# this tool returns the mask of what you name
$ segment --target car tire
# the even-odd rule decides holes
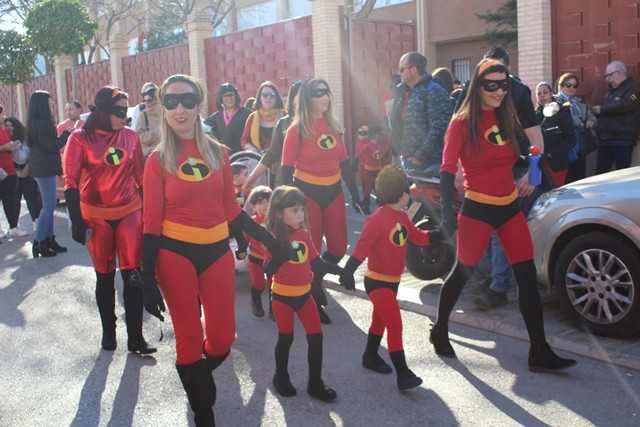
[[[455,258],[455,248],[451,243],[443,242],[422,247],[407,241],[407,248],[405,260],[405,264],[407,269],[412,275],[421,280],[431,280],[436,279],[450,272],[454,264]],[[431,230],[437,228],[438,224],[427,216],[416,224],[417,227],[424,230]]]
[[[571,319],[595,334],[616,337],[627,336],[640,330],[640,254],[637,248],[623,238],[612,233],[599,231],[584,234],[571,241],[560,253],[554,271],[554,282],[560,304]]]

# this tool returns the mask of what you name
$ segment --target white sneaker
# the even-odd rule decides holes
[[[32,227],[34,232],[38,231],[37,230],[37,220],[36,220],[32,222]]]
[[[9,235],[13,236],[22,237],[27,236],[30,234],[29,233],[16,226],[9,231]]]
[[[0,229],[0,238],[4,238],[7,237],[7,233],[6,233]]]

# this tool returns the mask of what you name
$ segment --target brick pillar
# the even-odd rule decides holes
[[[547,81],[553,85],[552,48],[551,5],[548,0],[518,0],[517,4],[518,26],[518,72],[522,81],[531,87],[533,92],[538,82]]]
[[[342,0],[310,0],[312,7],[312,32],[315,76],[326,79],[333,94],[333,111],[341,124],[345,123],[343,103],[342,54],[341,38],[342,30],[342,17],[340,11]]]
[[[187,17],[187,37],[189,49],[190,70],[191,76],[202,84],[206,84],[206,69],[205,44],[204,40],[212,36],[212,30],[210,18],[208,14],[204,12],[194,12]],[[201,115],[204,117],[208,115],[207,110],[207,103],[203,101]],[[208,92],[206,88],[204,92]]]
[[[117,87],[124,88],[124,79],[122,62],[122,58],[128,56],[128,39],[126,35],[121,33],[114,33],[110,38],[108,42],[110,68],[111,80],[111,84]]]
[[[68,91],[66,80],[66,70],[72,68],[72,60],[70,56],[61,56],[59,57],[54,57],[53,62],[57,95],[56,103],[57,101],[58,122],[64,121],[65,116],[65,106],[67,101]]]
[[[416,6],[416,23],[417,51],[423,54],[427,58],[428,64],[428,69],[432,70],[436,68],[438,63],[437,56],[436,44],[429,42],[428,29],[429,28],[428,21],[429,14],[427,1],[421,1],[419,0],[415,2]],[[403,52],[398,55],[398,61],[401,55],[406,52]]]

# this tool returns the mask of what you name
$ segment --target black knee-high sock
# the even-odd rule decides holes
[[[406,361],[404,350],[398,350],[400,351],[391,352],[389,355],[397,373],[399,374],[409,369],[408,368]]]
[[[474,267],[468,266],[457,261],[453,270],[445,280],[440,291],[437,312],[436,324],[433,329],[438,329],[444,331],[448,331],[448,325],[449,317],[459,297],[464,285],[472,274]]]
[[[114,285],[115,275],[115,271],[107,273],[100,273],[96,271],[96,277],[97,275],[95,294],[97,304],[101,320],[104,335],[109,338],[115,339],[116,317],[114,312],[115,308],[115,289]]]
[[[137,343],[144,340],[142,333],[143,311],[143,294],[142,289],[131,285],[130,282],[131,270],[121,270],[121,274],[123,282],[123,299],[125,311],[127,331],[130,342]]]
[[[512,265],[512,267],[518,288],[518,302],[529,336],[531,346],[545,345],[546,340],[543,321],[542,306],[537,286],[536,269],[533,261],[525,261]]]
[[[293,342],[293,333],[289,334],[284,334],[280,333],[278,339],[275,349],[276,371],[276,375],[283,375],[288,374],[288,364],[289,354],[290,348]]]
[[[378,353],[378,350],[382,339],[382,335],[376,335],[370,332],[368,334],[366,348],[363,356],[372,356]]]
[[[321,331],[320,333],[307,335],[308,347],[309,380],[310,384],[321,380],[322,363],[323,355],[323,334]]]

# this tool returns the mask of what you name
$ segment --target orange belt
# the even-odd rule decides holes
[[[162,234],[173,239],[186,242],[198,244],[209,244],[218,242],[228,237],[229,236],[228,223],[225,221],[211,228],[206,229],[195,227],[173,222],[165,219],[162,223]]]
[[[365,163],[364,168],[365,170],[370,171],[377,171],[381,170],[381,166],[367,165]]]
[[[254,251],[250,248],[249,253],[249,255],[255,258],[262,260],[264,259],[264,255]]]
[[[375,272],[369,269],[368,268],[365,272],[365,276],[375,280],[393,283],[397,283],[401,281],[401,276],[393,276]]]
[[[296,169],[293,175],[294,177],[307,183],[316,185],[329,186],[334,184],[340,180],[341,176],[340,172],[334,175],[325,177],[320,177],[302,172]]]
[[[143,207],[139,197],[137,197],[132,201],[125,205],[117,207],[99,207],[86,204],[87,203],[80,202],[81,211],[83,216],[90,218],[95,218],[109,220],[117,220],[125,217],[131,213],[141,209]]]
[[[271,287],[272,291],[276,294],[283,296],[288,296],[292,297],[301,296],[311,291],[311,284],[303,285],[287,285],[283,284],[273,281]]]
[[[486,204],[504,206],[508,205],[518,198],[518,193],[517,188],[512,193],[506,196],[493,196],[478,192],[470,190],[466,190],[465,197],[469,199],[477,202]]]

